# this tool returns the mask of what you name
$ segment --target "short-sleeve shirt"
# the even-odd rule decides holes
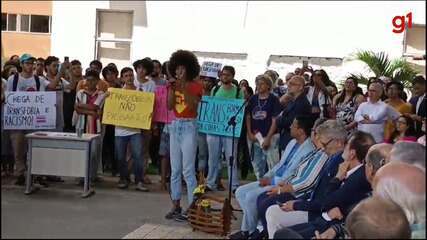
[[[35,80],[34,75],[29,78],[24,78],[20,73],[19,76],[16,91],[37,91],[37,85]],[[40,87],[39,91],[45,91],[47,86],[49,85],[49,82],[44,78],[40,77],[39,79],[40,83]],[[8,78],[7,87],[7,91],[13,91],[13,86],[14,76],[16,75],[12,75]]]
[[[232,83],[232,88],[227,90],[222,87],[224,86],[220,86],[214,96],[215,86],[211,91],[211,96],[219,97],[224,98],[236,98],[237,90],[238,92],[238,87],[233,84]],[[243,91],[239,91],[239,94],[238,99],[242,99],[244,98],[244,94]]]
[[[281,110],[281,106],[278,98],[270,93],[267,99],[259,99],[259,95],[257,94],[249,100],[246,110],[247,114],[249,114],[251,118],[251,131],[254,135],[257,131],[261,133],[263,137],[266,137],[268,133],[272,123],[272,119],[276,117],[280,114]]]
[[[197,116],[197,108],[192,110],[188,108],[188,107],[185,103],[185,97],[183,91],[177,89],[176,91],[175,89],[175,106],[174,110],[176,118],[196,118]],[[193,96],[202,98],[203,93],[203,87],[201,83],[197,81],[193,81],[187,85],[187,93]]]
[[[138,91],[149,92],[153,92],[154,94],[156,87],[156,83],[154,81],[150,80],[149,80],[146,82],[142,83],[135,79],[134,82],[134,84]]]

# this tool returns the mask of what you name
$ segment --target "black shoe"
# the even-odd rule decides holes
[[[261,232],[260,233],[258,229],[256,230],[252,233],[249,235],[248,239],[265,239],[265,237],[267,234],[268,233],[264,230]]]
[[[187,212],[183,212],[185,213],[179,214],[174,218],[176,222],[177,221],[180,222],[184,222],[188,221],[188,216]]]
[[[167,214],[165,217],[167,219],[172,219],[176,218],[176,216],[180,215],[182,210],[180,206],[179,208],[174,208],[168,213]]]
[[[35,178],[35,183],[37,183],[43,186],[43,187],[47,187],[49,186],[47,182],[42,178],[44,177],[39,176]]]
[[[239,231],[233,234],[229,235],[229,239],[248,239],[249,235],[250,234],[246,231]]]
[[[17,181],[16,179],[15,185],[24,186],[25,184],[25,177],[24,175],[20,175],[19,177],[18,175]]]

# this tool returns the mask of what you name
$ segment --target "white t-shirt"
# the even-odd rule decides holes
[[[37,91],[37,87],[36,82],[34,76],[32,76],[29,78],[24,78],[20,73],[17,85],[16,91]],[[45,78],[41,77],[39,77],[40,83],[40,87],[39,91],[45,91],[49,83]],[[13,91],[13,84],[14,76],[16,75],[12,75],[8,78],[7,85],[7,91]]]
[[[384,141],[384,130],[385,124],[388,118],[393,120],[397,119],[400,115],[394,108],[385,103],[381,101],[374,103],[368,102],[361,103],[355,114],[355,121],[358,122],[358,130],[369,133],[372,135],[377,143],[380,143]],[[364,119],[363,115],[368,115],[370,119],[374,123],[368,124],[364,124],[360,122]]]
[[[138,91],[151,92],[155,93],[156,86],[155,82],[151,80],[146,81],[148,82],[143,83],[139,82],[135,77],[134,84]]]

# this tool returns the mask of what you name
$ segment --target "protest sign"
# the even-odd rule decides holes
[[[134,90],[129,90],[113,88],[109,88],[110,96],[106,99],[103,116],[102,123],[119,126],[143,129],[150,129],[153,111],[154,99],[154,93],[143,92]]]
[[[229,119],[236,114],[238,110],[245,101],[241,99],[230,99],[211,97],[207,96],[203,96],[198,108],[198,120],[199,132],[217,135],[226,136],[232,136],[232,128],[231,126],[227,128]],[[235,137],[239,137],[241,132],[242,125],[244,121],[244,108],[243,110],[238,114],[236,118],[236,122]]]
[[[167,108],[167,97],[168,91],[166,86],[157,86],[155,92],[155,97],[154,118],[153,116],[154,122],[170,123],[175,117],[174,112],[173,110],[169,111]]]
[[[13,130],[47,129],[56,129],[56,92],[6,92],[6,94],[4,109],[4,119],[3,123],[4,129]]]
[[[209,77],[218,78],[218,72],[221,71],[222,64],[221,63],[209,62],[203,62],[201,69],[200,76],[204,76]]]

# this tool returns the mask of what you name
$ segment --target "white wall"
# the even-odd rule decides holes
[[[287,2],[223,1],[215,2],[147,1],[145,8],[136,8],[134,4],[143,3],[131,1],[119,4],[121,9],[134,9],[138,18],[146,16],[146,24],[134,24],[131,61],[148,56],[163,61],[167,60],[172,52],[178,49],[184,49],[207,52],[248,53],[246,72],[237,72],[236,80],[245,78],[252,82],[256,75],[266,70],[268,57],[272,54],[343,58],[358,49],[366,49],[376,51],[385,51],[392,57],[398,57],[402,54],[403,34],[392,33],[392,18],[397,15],[405,15],[411,11],[415,23],[425,23],[425,1],[379,2]],[[108,1],[94,2],[88,1],[77,3],[73,2],[53,1],[52,53],[60,57],[68,54],[72,58],[79,58],[85,66],[92,60],[94,51],[94,41],[96,8],[107,8],[118,4],[108,4]],[[361,65],[344,61],[343,71],[359,71]],[[284,78],[285,72],[278,72]]]

